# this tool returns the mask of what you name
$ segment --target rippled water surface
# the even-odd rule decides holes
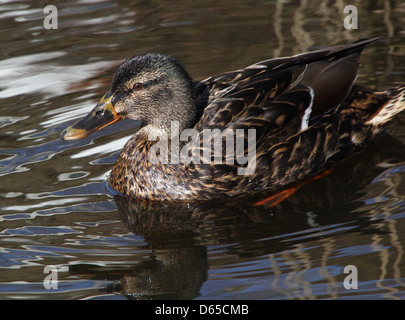
[[[60,131],[88,112],[108,89],[114,70],[123,60],[136,54],[154,51],[170,54],[181,61],[195,79],[239,68],[270,57],[285,56],[361,38],[378,36],[383,39],[364,50],[358,82],[378,90],[405,83],[405,5],[400,1],[354,1],[359,13],[359,29],[344,30],[344,1],[109,1],[86,0],[80,1],[54,1],[58,11],[58,30],[44,29],[44,1],[0,1],[0,299],[125,299],[129,298],[202,299],[405,299],[405,115],[399,116],[389,132],[367,150],[345,161],[330,174],[303,187],[289,199],[272,208],[252,205],[259,199],[251,197],[228,201],[181,204],[152,204],[137,200],[129,201],[113,195],[107,188],[106,178],[123,145],[137,129],[137,122],[127,121],[109,127],[83,140],[64,142],[59,139]],[[358,273],[358,289],[347,290],[343,285],[346,265],[356,266]],[[45,266],[55,266],[58,271],[57,288],[47,290],[44,286]]]

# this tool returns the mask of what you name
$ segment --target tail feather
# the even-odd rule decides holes
[[[400,87],[394,88],[386,90],[384,93],[391,98],[380,108],[380,109],[373,117],[366,122],[366,124],[370,124],[377,128],[381,128],[386,126],[390,124],[395,116],[399,113],[405,109],[405,85]]]

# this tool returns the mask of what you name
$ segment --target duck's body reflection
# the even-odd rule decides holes
[[[109,290],[140,299],[191,299],[197,297],[201,286],[206,279],[209,266],[207,247],[222,245],[224,252],[242,257],[251,257],[283,251],[297,243],[315,239],[309,230],[307,240],[292,240],[294,233],[339,223],[353,223],[357,229],[370,226],[370,217],[355,210],[363,205],[362,197],[365,193],[366,187],[391,165],[394,166],[405,161],[405,148],[400,142],[389,135],[378,140],[374,146],[364,152],[349,159],[340,165],[329,175],[306,185],[288,199],[273,207],[253,206],[253,204],[270,195],[265,193],[223,201],[181,202],[170,203],[146,201],[118,196],[114,198],[121,217],[130,231],[145,238],[148,249],[153,251],[148,261],[139,263],[136,267],[117,273],[113,278],[122,280]],[[70,268],[73,273],[92,273],[92,269],[82,265],[77,265]],[[355,220],[362,216],[361,225]],[[103,270],[94,273],[99,275]],[[104,273],[103,278],[109,278]]]

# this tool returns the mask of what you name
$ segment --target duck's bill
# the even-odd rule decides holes
[[[84,138],[88,136],[94,132],[99,130],[105,127],[122,119],[115,111],[111,101],[112,97],[111,93],[107,93],[90,113],[82,119],[78,121],[64,130],[61,134],[61,138],[64,140],[75,140]]]

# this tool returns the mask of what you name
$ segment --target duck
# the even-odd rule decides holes
[[[151,201],[188,201],[238,197],[254,193],[282,190],[323,174],[350,156],[367,147],[388,129],[393,120],[405,107],[405,86],[394,87],[381,92],[374,92],[355,83],[358,73],[361,53],[366,46],[379,39],[361,39],[361,40],[286,57],[264,60],[241,69],[212,76],[196,82],[175,58],[165,54],[147,53],[126,59],[114,73],[110,89],[90,112],[62,132],[60,137],[65,141],[82,139],[107,126],[125,119],[139,120],[142,125],[127,142],[115,162],[108,177],[108,185],[120,195]]]

